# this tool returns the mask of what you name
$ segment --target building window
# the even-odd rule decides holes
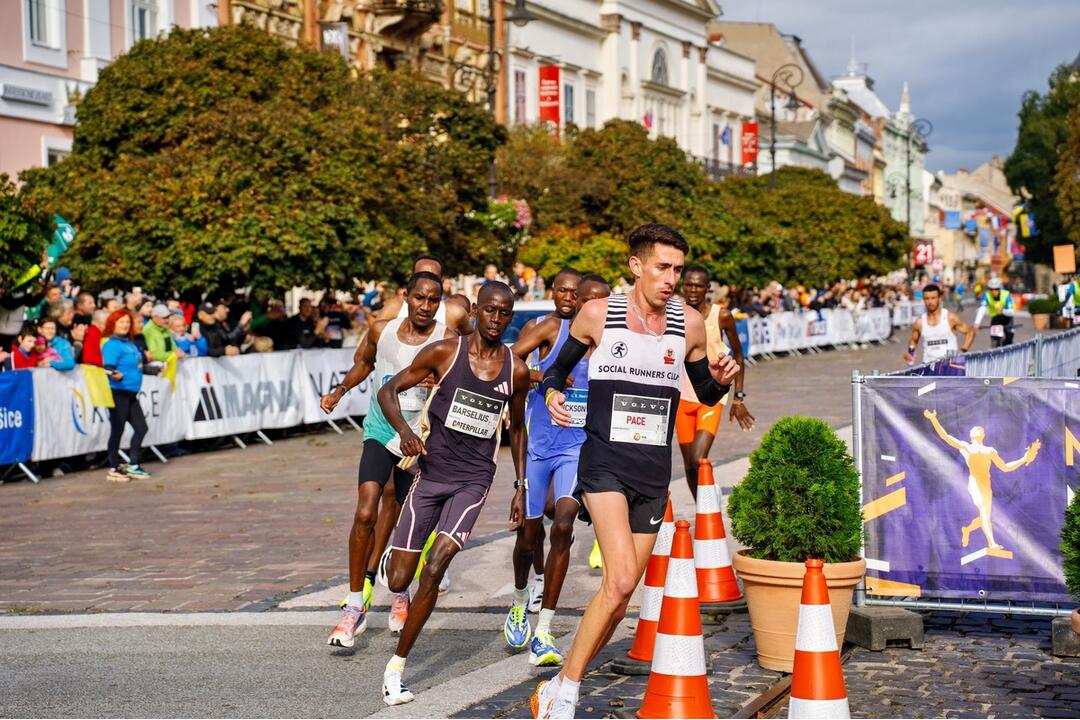
[[[37,45],[50,46],[49,20],[46,0],[27,0],[28,7],[29,29],[31,42]]]
[[[564,127],[568,126],[574,122],[574,87],[569,84],[564,84],[563,91],[563,97],[564,117],[563,119]]]
[[[517,124],[522,124],[526,122],[526,73],[522,70],[515,70],[514,75],[514,122]]]
[[[131,17],[132,39],[133,43],[156,36],[158,32],[158,9],[156,0],[132,0],[131,7]]]
[[[47,151],[46,166],[53,166],[71,154],[69,150],[62,150],[53,148],[49,148]]]
[[[587,89],[585,98],[586,106],[586,127],[592,129],[596,129],[596,94],[595,90]]]
[[[654,54],[652,62],[651,77],[652,82],[662,85],[668,85],[669,81],[668,70],[665,53],[662,49],[658,49]]]

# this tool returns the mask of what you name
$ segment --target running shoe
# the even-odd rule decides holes
[[[341,619],[330,635],[327,642],[329,645],[346,648],[353,648],[356,638],[366,630],[367,622],[367,614],[365,608],[349,605],[344,610]]]
[[[411,602],[408,589],[407,591],[395,595],[392,603],[390,612],[388,616],[388,627],[391,633],[400,633],[403,628],[408,616]]]
[[[528,612],[535,614],[541,610],[542,606],[544,590],[544,575],[536,575],[534,579],[530,592],[530,599],[528,605]]]
[[[554,639],[550,632],[540,631],[535,634],[530,645],[529,663],[534,666],[560,666],[563,661],[563,656],[555,645]]]
[[[450,576],[447,570],[440,581],[438,588],[438,593],[440,596],[444,594],[449,591],[450,585]]]
[[[118,482],[123,483],[130,482],[131,478],[127,473],[123,465],[115,468],[111,468],[107,473],[107,480],[114,482]]]
[[[559,696],[554,701],[549,712],[545,717],[551,720],[574,720],[576,709],[575,703],[563,697]]]
[[[148,479],[152,477],[152,474],[143,469],[138,465],[126,465],[125,468],[126,473],[133,479]]]
[[[403,704],[413,701],[414,696],[403,684],[400,672],[392,671],[388,669],[384,672],[383,691],[383,697],[384,703],[391,706]]]
[[[533,718],[548,718],[554,703],[557,698],[559,685],[557,676],[551,680],[540,681],[530,699],[530,706]]]
[[[597,539],[594,541],[593,547],[588,559],[590,569],[601,569],[603,566],[603,560]]]
[[[504,636],[508,645],[513,648],[524,648],[532,637],[531,628],[526,613],[526,606],[515,606],[511,607],[504,624]]]

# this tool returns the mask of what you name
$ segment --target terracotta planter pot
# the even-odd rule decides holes
[[[1050,324],[1050,314],[1033,314],[1032,316],[1033,326],[1035,330],[1039,331],[1048,329]]]
[[[1072,612],[1071,617],[1071,626],[1075,634],[1080,635],[1080,608],[1077,608]]]
[[[772,561],[752,558],[740,551],[733,556],[733,566],[743,585],[753,629],[759,664],[764,668],[788,673],[792,671],[796,630],[805,565],[801,563]],[[825,564],[824,570],[828,587],[838,647],[842,645],[854,589],[865,573],[865,561],[860,559],[854,562]]]

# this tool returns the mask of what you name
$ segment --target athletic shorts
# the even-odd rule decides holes
[[[416,478],[408,495],[404,501],[391,541],[392,548],[400,550],[420,552],[432,530],[447,536],[461,548],[465,545],[486,499],[491,482],[465,482],[443,481],[421,474]]]
[[[572,497],[577,483],[578,453],[576,449],[573,454],[567,453],[544,459],[527,457],[526,475],[528,486],[526,497],[526,519],[533,519],[543,517],[549,491],[554,483],[553,496],[555,504],[563,497]]]
[[[580,505],[578,518],[592,525],[592,520],[582,499],[583,493],[620,492],[626,497],[629,510],[629,523],[632,534],[658,534],[665,513],[667,504],[667,496],[651,497],[643,494],[609,474],[605,474],[587,478],[580,476],[574,494]]]
[[[413,474],[396,466],[401,458],[395,455],[377,440],[370,439],[363,442],[363,450],[358,470],[358,484],[373,481],[384,487],[388,480],[393,476],[395,493],[399,504],[403,502],[408,493],[413,481]]]
[[[710,406],[700,403],[680,400],[676,416],[676,431],[678,443],[682,445],[690,444],[694,439],[698,431],[704,431],[715,437],[722,419],[723,411],[723,405]]]

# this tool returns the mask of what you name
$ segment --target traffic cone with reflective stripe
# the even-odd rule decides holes
[[[720,491],[714,480],[711,461],[703,458],[699,463],[697,490],[697,503],[693,545],[700,604],[704,612],[714,612],[735,607],[745,607],[745,601],[739,589],[733,569],[721,512]]]
[[[676,521],[655,644],[651,672],[638,718],[714,718],[707,678],[707,669],[699,606],[696,574],[694,565],[693,544],[687,520]]]
[[[665,512],[644,577],[644,584],[639,617],[633,644],[626,657],[616,659],[612,664],[612,668],[615,672],[626,675],[649,675],[653,655],[654,645],[663,597],[669,557],[675,527],[670,492]]]
[[[850,718],[849,709],[827,586],[822,561],[818,559],[807,559],[796,636],[789,706],[789,718]]]

